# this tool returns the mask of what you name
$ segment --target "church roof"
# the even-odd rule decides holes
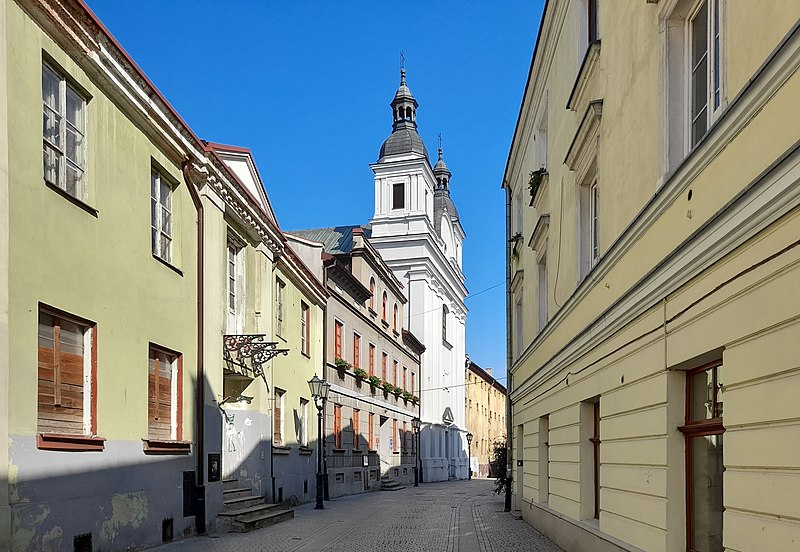
[[[422,139],[416,130],[411,125],[403,128],[399,128],[393,131],[391,135],[385,140],[380,149],[379,158],[379,162],[387,156],[412,153],[423,155],[427,160],[428,156],[428,152]]]
[[[353,251],[353,230],[357,228],[363,229],[365,237],[369,238],[371,235],[371,228],[367,225],[349,225],[324,228],[300,230],[288,232],[287,233],[317,242],[322,243],[324,252],[332,255],[341,254],[347,254]]]

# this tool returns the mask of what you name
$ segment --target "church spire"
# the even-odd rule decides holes
[[[449,192],[449,183],[451,174],[443,158],[442,138],[440,132],[439,135],[438,159],[433,169],[433,172],[436,179],[435,191],[442,191]]]
[[[397,130],[403,128],[416,128],[416,110],[419,104],[414,97],[406,83],[406,72],[403,66],[400,72],[401,75],[400,84],[390,105],[393,111],[393,130]]]

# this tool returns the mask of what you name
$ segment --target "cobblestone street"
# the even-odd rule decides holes
[[[493,480],[474,480],[457,482],[424,484],[417,488],[410,487],[396,492],[375,492],[336,499],[326,502],[326,510],[313,510],[314,504],[307,504],[295,509],[295,519],[247,534],[226,534],[187,539],[157,548],[159,552],[210,551],[265,552],[322,551],[339,552],[400,550],[442,552],[561,552],[559,548],[524,522],[503,511],[503,497],[493,494]]]

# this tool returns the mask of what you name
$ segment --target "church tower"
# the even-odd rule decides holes
[[[464,300],[467,294],[462,267],[462,246],[465,236],[455,205],[450,196],[451,173],[444,161],[440,143],[437,164],[432,168],[426,146],[418,132],[417,112],[419,105],[408,87],[405,70],[401,69],[400,84],[390,104],[392,111],[392,132],[381,146],[378,161],[370,166],[374,172],[375,210],[371,222],[371,242],[398,279],[404,284],[408,301],[406,327],[427,347],[422,357],[420,392],[420,417],[422,421],[420,456],[425,482],[468,478],[468,466],[465,418],[465,333],[466,311]]]

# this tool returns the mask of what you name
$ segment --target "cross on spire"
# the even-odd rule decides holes
[[[404,53],[401,49],[400,56],[400,68],[403,69],[405,68],[405,58]]]

